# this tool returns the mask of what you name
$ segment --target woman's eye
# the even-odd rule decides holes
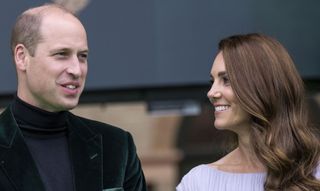
[[[229,85],[230,83],[229,78],[227,76],[223,76],[225,77],[222,77],[223,82],[225,85]]]

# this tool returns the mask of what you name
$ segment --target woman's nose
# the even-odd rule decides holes
[[[215,86],[213,84],[207,94],[207,96],[210,100],[210,97],[212,100],[212,98],[216,99],[220,97],[221,97],[222,93],[221,95],[221,91]]]

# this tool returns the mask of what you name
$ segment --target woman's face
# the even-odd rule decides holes
[[[245,129],[248,129],[250,126],[250,117],[249,113],[242,109],[235,96],[231,86],[229,80],[225,67],[223,56],[221,51],[216,57],[213,64],[211,71],[212,86],[207,95],[211,102],[214,106],[214,111],[215,119],[214,126],[218,129],[227,129],[239,133]]]

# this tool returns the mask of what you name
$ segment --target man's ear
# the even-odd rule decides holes
[[[22,44],[17,44],[14,50],[14,59],[16,66],[17,70],[25,71],[27,67],[27,63],[28,65],[30,55],[26,47]]]

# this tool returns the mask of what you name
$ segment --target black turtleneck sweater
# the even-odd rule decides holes
[[[65,116],[67,112],[48,112],[35,107],[24,102],[20,99],[17,96],[12,105],[12,110],[19,127],[23,134],[26,143],[32,155],[38,169],[40,175],[47,191],[70,191],[74,190],[72,167],[68,148],[67,137],[68,132],[67,129]]]

